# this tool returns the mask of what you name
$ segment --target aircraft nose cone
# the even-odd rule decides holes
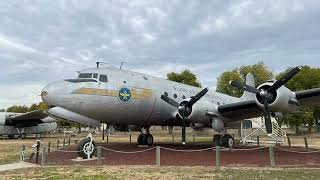
[[[49,83],[51,84],[46,85],[43,89],[41,93],[41,97],[44,103],[45,103],[49,106],[52,106],[53,104],[52,99],[53,101],[52,97],[54,94],[54,88],[53,83]]]

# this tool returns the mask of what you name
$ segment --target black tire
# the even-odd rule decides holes
[[[233,137],[229,134],[227,134],[223,136],[222,141],[222,145],[227,148],[232,148],[234,145],[234,141]]]
[[[24,139],[26,139],[26,133],[23,133],[19,135],[19,138]]]
[[[9,140],[10,139],[14,139],[15,137],[15,135],[8,135]]]
[[[144,144],[143,141],[145,134],[140,134],[137,139],[138,146],[139,145],[143,145]]]
[[[150,134],[145,134],[144,138],[143,139],[144,144],[150,146],[154,145],[153,144],[153,136]]]
[[[79,150],[78,155],[81,157],[85,159],[87,159],[87,155],[84,151],[84,147],[89,145],[88,142],[89,144],[91,140],[90,138],[86,138],[81,141],[80,142],[78,145],[78,150],[77,148],[78,152]],[[91,152],[90,157],[93,157],[96,153],[96,145],[94,141],[92,141],[93,149],[92,154]]]
[[[216,146],[221,146],[222,142],[221,144],[221,136],[219,135],[214,135],[213,140],[213,145]]]

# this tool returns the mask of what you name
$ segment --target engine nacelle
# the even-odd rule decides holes
[[[187,121],[191,123],[202,123],[206,124],[210,122],[212,117],[207,115],[207,112],[217,112],[216,108],[214,104],[207,101],[201,101],[201,100],[199,101],[193,105],[191,114],[187,117]]]
[[[224,124],[224,122],[221,118],[215,117],[212,118],[212,122],[211,125],[212,123],[212,128],[216,131],[220,132],[224,130],[225,129]]]
[[[141,131],[142,127],[137,125],[113,125],[113,127],[115,130],[122,131]]]
[[[64,121],[71,121],[73,122],[82,124],[94,127],[100,127],[100,122],[94,119],[89,118],[85,116],[72,112],[59,107],[55,107],[48,110],[48,112],[50,117]]]
[[[297,106],[293,104],[290,104],[289,101],[290,99],[294,99],[295,97],[294,93],[290,90],[284,86],[281,86],[280,88],[275,91],[277,92],[272,93],[271,96],[270,100],[268,102],[269,105],[268,106],[271,111],[278,112],[289,112],[295,109]],[[256,95],[256,102],[259,107],[263,109],[264,108],[263,99],[259,96],[261,95]],[[271,82],[266,82],[268,83],[264,83],[259,86],[258,89],[264,89],[266,90],[274,84]]]

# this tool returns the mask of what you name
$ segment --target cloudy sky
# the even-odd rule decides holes
[[[167,72],[189,69],[198,75],[202,85],[215,88],[217,76],[226,70],[230,70],[241,65],[253,64],[259,61],[264,61],[274,72],[278,72],[290,66],[305,64],[320,67],[320,0],[295,1],[283,0],[268,0],[264,1],[248,0],[201,0],[144,1],[140,0],[100,0],[91,1],[61,0],[2,0],[0,6],[0,107],[7,107],[14,104],[27,105],[40,101],[39,95],[43,86],[51,81],[74,76],[76,71],[89,67],[94,67],[97,60],[102,60],[119,67],[121,60],[125,62],[124,68],[164,78]]]

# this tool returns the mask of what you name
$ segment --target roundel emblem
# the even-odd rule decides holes
[[[128,102],[131,98],[131,91],[127,88],[121,88],[119,91],[119,97],[120,101],[124,102]]]

